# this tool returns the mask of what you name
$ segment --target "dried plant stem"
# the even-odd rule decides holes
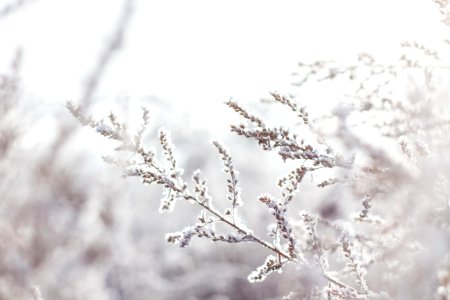
[[[209,212],[217,217],[221,221],[227,224],[233,228],[240,233],[249,234],[248,232],[223,216],[222,214],[207,204],[200,201],[195,197],[189,194],[184,195],[185,200],[191,200],[198,204]],[[288,261],[292,261],[292,258],[281,250],[275,247],[269,243],[258,237],[253,234],[251,234],[253,241],[259,244],[272,251],[281,257],[285,258],[287,262]],[[322,276],[330,282],[342,288],[354,289],[344,283],[343,283],[332,277],[323,270]],[[178,192],[182,192],[182,189],[175,186],[174,185],[174,189]],[[309,265],[305,260],[300,257],[300,259],[305,265]]]
[[[353,290],[353,288],[352,288],[346,284],[341,282],[338,280],[332,277],[324,271],[322,275],[329,281],[333,283],[342,288],[348,288]]]
[[[187,200],[192,200],[194,201],[212,214],[219,218],[219,220],[227,224],[233,228],[240,233],[242,233],[248,235],[249,233],[235,223],[229,220],[225,217],[219,212],[213,208],[206,204],[197,200],[197,198],[193,196],[188,194],[183,197]],[[252,237],[254,241],[276,253],[287,260],[292,260],[289,256],[281,250],[273,246],[269,243],[258,237],[253,234],[251,234]],[[176,189],[177,191],[181,191],[181,188],[180,190]]]

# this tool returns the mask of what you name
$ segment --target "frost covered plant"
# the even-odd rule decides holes
[[[429,230],[442,239],[448,226],[442,206],[442,202],[434,202],[425,210],[418,208],[409,211],[408,215],[404,214],[408,196],[419,180],[427,186],[439,184],[441,193],[447,195],[448,184],[444,175],[423,181],[421,169],[425,160],[431,157],[426,145],[416,142],[413,146],[406,136],[399,140],[399,151],[405,155],[406,161],[401,163],[381,148],[366,141],[352,132],[347,125],[348,114],[341,112],[334,114],[340,124],[335,135],[343,142],[342,154],[333,150],[322,136],[315,141],[300,138],[294,129],[266,125],[265,121],[234,101],[227,101],[226,105],[243,117],[246,123],[231,126],[231,131],[256,141],[266,151],[275,151],[285,163],[293,163],[293,170],[278,180],[277,184],[280,190],[280,198],[262,192],[258,199],[272,214],[273,222],[269,227],[268,239],[261,237],[248,227],[239,212],[246,202],[241,197],[239,174],[234,165],[231,152],[217,140],[212,143],[217,150],[227,176],[227,207],[220,210],[208,192],[208,185],[199,169],[192,174],[192,184],[186,182],[176,159],[175,150],[168,131],[161,128],[158,137],[162,152],[162,159],[142,142],[143,133],[149,121],[149,111],[143,108],[143,125],[134,133],[112,113],[106,120],[97,121],[83,113],[80,108],[68,102],[68,108],[83,125],[90,126],[102,135],[119,142],[116,151],[128,153],[126,161],[114,158],[105,158],[107,162],[113,163],[125,168],[125,176],[139,177],[144,184],[158,184],[164,188],[159,212],[172,212],[178,201],[187,201],[198,206],[201,210],[194,223],[177,232],[166,234],[166,240],[182,247],[188,246],[194,237],[234,244],[246,242],[258,244],[270,252],[264,263],[248,276],[249,282],[262,282],[274,271],[280,272],[290,264],[295,265],[307,282],[297,288],[294,282],[290,293],[285,299],[405,299],[429,293],[408,291],[408,281],[403,280],[405,286],[394,283],[415,268],[413,262],[417,256],[431,254],[433,249],[426,245],[422,236],[415,237],[421,229],[412,224],[413,220],[424,220],[434,214],[440,216]],[[298,198],[307,175],[314,179],[319,206],[318,210],[303,210],[295,216],[289,210],[294,199]],[[305,107],[298,106],[293,100],[276,93],[272,93],[273,100],[287,107],[301,119],[302,125],[312,132],[317,132]],[[445,246],[434,261],[442,263],[443,253],[448,250]],[[435,269],[418,266],[419,270],[437,274]],[[420,193],[434,201],[435,195],[428,195]],[[359,159],[355,159],[355,151],[360,151]],[[416,168],[416,173],[411,173],[411,168]],[[328,201],[331,194],[334,199]]]
[[[113,113],[109,117],[108,124],[104,120],[96,121],[82,114],[79,108],[69,103],[68,108],[80,121],[84,125],[90,126],[102,135],[120,142],[116,150],[129,152],[136,154],[126,162],[126,176],[139,176],[143,182],[148,184],[155,183],[163,186],[163,195],[160,208],[160,212],[168,212],[172,211],[178,198],[187,200],[200,206],[202,210],[194,226],[188,227],[179,232],[167,235],[167,241],[177,243],[182,247],[186,247],[194,236],[207,238],[213,241],[222,241],[230,243],[251,242],[257,243],[278,255],[280,266],[285,263],[296,259],[294,248],[295,242],[286,228],[285,220],[279,224],[284,225],[281,229],[288,241],[289,246],[275,245],[257,236],[243,223],[238,214],[238,209],[242,204],[238,179],[238,172],[234,167],[230,152],[220,143],[214,140],[213,145],[217,150],[224,165],[224,171],[230,176],[227,180],[227,198],[231,206],[222,211],[216,208],[211,198],[207,193],[207,185],[206,180],[202,179],[200,170],[195,171],[192,178],[194,185],[194,189],[190,190],[182,177],[183,170],[178,168],[174,155],[174,147],[167,132],[162,128],[159,133],[159,140],[165,159],[165,163],[158,160],[154,152],[145,148],[141,143],[142,129],[133,135],[127,132],[125,124],[119,123]],[[231,231],[226,233],[218,232],[215,225],[219,223],[225,224]],[[320,157],[309,148],[306,149],[311,160],[319,161]],[[278,207],[276,211],[276,218],[284,218],[285,208]],[[148,111],[143,109],[144,127],[148,120]],[[296,147],[296,152],[301,153],[302,148]],[[282,141],[287,136],[282,136],[277,140]],[[111,158],[107,161],[114,162]]]
[[[271,211],[274,222],[269,235],[273,241],[267,240],[255,234],[239,216],[239,208],[243,205],[237,173],[230,152],[220,143],[214,140],[213,145],[217,150],[224,166],[224,172],[228,173],[227,186],[227,198],[229,205],[225,210],[217,209],[208,191],[207,183],[198,169],[192,176],[193,188],[182,178],[183,170],[178,167],[169,133],[162,128],[159,132],[159,142],[163,151],[164,161],[159,160],[155,152],[146,148],[142,141],[142,134],[148,122],[148,111],[143,108],[143,126],[134,134],[130,133],[126,125],[122,123],[112,114],[105,120],[97,121],[83,114],[79,108],[69,103],[68,108],[82,124],[93,128],[102,135],[119,142],[116,151],[132,153],[132,157],[125,161],[125,176],[137,176],[145,183],[162,185],[163,189],[160,212],[169,212],[173,210],[177,201],[186,200],[199,206],[201,210],[194,225],[189,226],[177,232],[166,235],[167,242],[178,244],[181,248],[188,246],[194,237],[205,238],[215,242],[237,243],[250,242],[258,244],[272,252],[264,263],[248,276],[251,282],[263,281],[272,271],[281,271],[289,262],[298,265],[303,271],[317,274],[324,280],[319,286],[319,296],[330,295],[358,299],[378,294],[368,289],[363,277],[365,270],[350,250],[350,242],[359,237],[339,222],[333,222],[312,213],[303,213],[300,219],[294,220],[288,214],[289,206],[296,195],[305,176],[323,169],[351,169],[352,159],[346,160],[340,156],[336,156],[330,148],[319,144],[308,143],[289,130],[282,127],[270,127],[260,118],[250,113],[236,102],[228,101],[227,105],[246,119],[248,124],[231,125],[231,131],[249,138],[255,139],[262,148],[267,151],[276,150],[283,160],[298,161],[298,167],[277,182],[282,196],[278,198],[262,193],[257,199]],[[320,222],[332,229],[352,267],[356,285],[345,283],[337,277],[338,273],[329,270],[328,256],[333,256],[336,247],[325,246],[317,231]],[[305,126],[311,126],[306,109],[297,105],[292,100],[272,92],[273,99],[294,111]],[[316,184],[321,188],[334,184],[334,179]],[[117,160],[108,157],[107,161],[119,164]],[[217,229],[218,224],[225,225]]]

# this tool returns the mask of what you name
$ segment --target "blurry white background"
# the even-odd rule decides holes
[[[172,103],[191,114],[200,113],[201,108],[215,111],[210,117],[221,118],[222,102],[231,98],[242,102],[254,101],[267,96],[269,91],[289,92],[292,75],[299,61],[311,61],[317,59],[336,59],[343,62],[366,50],[380,58],[393,59],[392,55],[404,40],[418,40],[431,42],[440,35],[438,11],[431,1],[384,0],[378,1],[347,0],[341,1],[196,1],[135,1],[134,11],[123,49],[110,66],[97,94],[101,100],[123,97],[139,101],[158,98]],[[87,77],[114,28],[123,6],[123,1],[113,0],[38,0],[25,5],[22,9],[0,21],[0,68],[5,68],[18,47],[24,50],[24,68],[22,75],[27,92],[45,103],[63,103],[68,100],[77,101]],[[1,0],[0,7],[13,1]]]

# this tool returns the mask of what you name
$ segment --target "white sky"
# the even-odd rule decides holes
[[[345,60],[362,51],[388,56],[397,49],[401,41],[415,39],[430,42],[441,34],[437,9],[430,0],[358,0],[300,1],[230,0],[224,1],[202,0],[167,0],[161,1],[136,1],[135,12],[123,50],[108,69],[108,73],[98,93],[100,99],[116,99],[118,95],[128,95],[137,102],[151,95],[180,106],[184,110],[193,112],[201,107],[221,113],[222,102],[230,98],[243,102],[256,101],[274,90],[283,92],[288,90],[298,61],[335,58]],[[38,0],[20,11],[0,21],[0,70],[5,67],[19,45],[24,51],[24,84],[28,92],[45,103],[62,104],[68,100],[76,101],[99,53],[117,21],[122,4],[119,0]],[[0,7],[12,1],[0,0]]]

